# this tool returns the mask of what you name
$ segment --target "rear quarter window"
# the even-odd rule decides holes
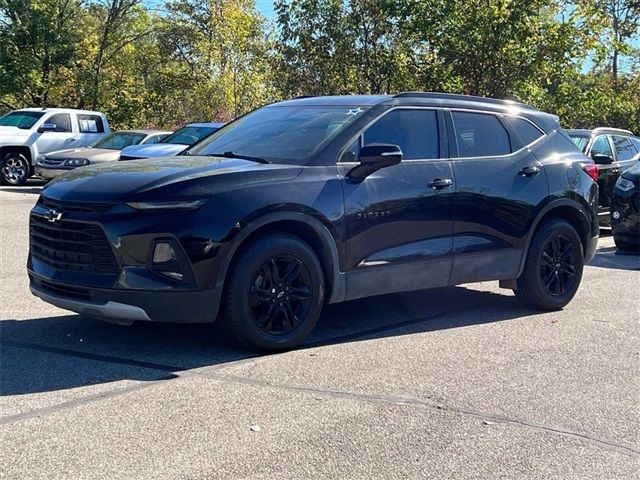
[[[524,145],[529,145],[537,140],[543,136],[544,134],[539,128],[535,126],[529,121],[525,119],[518,117],[507,117],[509,122],[518,135],[522,141]]]

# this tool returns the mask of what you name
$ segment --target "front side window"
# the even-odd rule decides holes
[[[591,157],[598,155],[608,156],[613,158],[613,154],[609,140],[606,135],[601,135],[594,140],[590,153]]]
[[[487,157],[505,155],[511,153],[511,147],[508,133],[498,118],[494,115],[490,114],[466,112],[452,112],[459,157]]]
[[[439,157],[439,141],[437,115],[435,110],[419,109],[399,109],[391,111],[378,120],[363,133],[363,145],[379,143],[397,145],[401,148],[404,160],[429,159],[435,159]]]
[[[613,135],[612,138],[618,161],[624,161],[633,159],[638,153],[634,145],[628,137],[618,136]]]
[[[145,136],[144,134],[126,133],[114,133],[102,139],[93,145],[93,148],[99,148],[113,150],[121,150],[127,146],[139,144]]]
[[[79,131],[82,133],[104,133],[104,125],[102,119],[99,115],[84,114],[80,114],[76,117],[78,118]]]
[[[44,114],[44,112],[18,111],[14,111],[0,118],[0,126],[7,126],[16,127],[22,129],[31,129],[35,124]]]
[[[349,125],[361,116],[368,108],[355,105],[345,106],[323,105],[274,105],[264,107],[246,115],[229,124],[190,150],[191,155],[219,155],[230,151],[237,155],[263,158],[274,163],[305,164],[309,157],[325,146]]]
[[[187,145],[192,145],[196,143],[215,132],[219,129],[212,127],[185,126],[165,138],[158,143],[163,143]]]
[[[544,135],[542,131],[527,120],[519,117],[507,117],[512,126],[522,141],[525,146],[531,144]]]
[[[44,123],[48,123],[55,124],[56,128],[55,132],[71,132],[71,119],[69,114],[63,113],[58,113],[60,114],[55,114],[46,119]]]

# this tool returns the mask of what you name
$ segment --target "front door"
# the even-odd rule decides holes
[[[453,210],[449,197],[455,190],[451,163],[447,159],[442,112],[434,109],[418,108],[397,108],[387,112],[355,139],[342,155],[339,167],[344,193],[345,215],[344,230],[347,283],[347,299],[387,293],[436,287],[448,284],[452,265],[452,232]],[[355,166],[361,146],[376,143],[400,145],[404,157],[400,164],[379,170],[358,183],[351,182],[346,173]]]
[[[49,116],[44,119],[42,123],[51,123],[56,125],[56,131],[42,132],[37,140],[38,153],[46,153],[78,147],[75,142],[76,135],[73,135],[72,130],[71,116],[67,113],[57,113]]]

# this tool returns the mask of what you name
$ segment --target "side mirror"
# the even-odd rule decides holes
[[[38,128],[37,132],[40,133],[50,132],[54,132],[58,129],[57,128],[56,124],[52,123],[44,123]]]
[[[596,154],[592,156],[593,161],[597,164],[604,165],[609,165],[613,163],[613,159],[611,156],[602,154]]]
[[[361,181],[379,169],[399,164],[402,161],[403,153],[398,145],[384,144],[370,144],[362,147],[360,151],[359,160],[360,163],[349,171],[347,176],[354,181]]]

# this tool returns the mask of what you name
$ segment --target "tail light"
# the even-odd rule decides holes
[[[599,169],[597,164],[583,164],[582,167],[585,172],[595,181],[597,181],[599,177]]]

